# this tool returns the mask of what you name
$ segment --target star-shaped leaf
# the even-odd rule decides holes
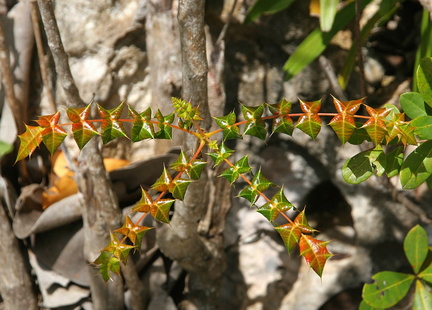
[[[199,179],[204,166],[206,165],[206,162],[201,160],[197,159],[192,162],[190,162],[190,158],[181,150],[180,154],[176,160],[175,162],[170,165],[171,169],[182,173],[183,172],[187,174],[190,178],[194,180],[198,180]]]
[[[310,266],[318,275],[318,276],[322,277],[322,273],[326,262],[333,254],[330,253],[327,248],[328,241],[324,242],[316,239],[308,235],[303,234],[300,239],[299,245],[300,249],[300,255],[304,257],[306,261]]]
[[[153,189],[160,192],[167,191],[170,189],[172,181],[172,177],[171,176],[168,172],[165,166],[161,175],[152,186]]]
[[[155,134],[155,138],[160,139],[172,139],[172,127],[169,125],[173,123],[175,117],[174,113],[169,114],[164,116],[160,110],[158,109],[155,115],[156,120],[157,118],[159,130]]]
[[[181,200],[183,200],[188,186],[193,182],[193,180],[183,179],[180,178],[175,180],[170,184],[169,191],[173,194],[174,198]]]
[[[172,205],[175,201],[175,199],[161,199],[156,201],[151,205],[150,212],[153,217],[160,222],[169,223],[169,215],[170,209]]]
[[[151,108],[148,108],[144,111],[140,113],[136,112],[132,107],[128,105],[129,114],[132,118],[133,126],[131,130],[131,140],[134,142],[140,141],[146,139],[153,139],[155,135],[153,124],[150,122],[151,118],[151,112],[152,114]]]
[[[365,106],[368,113],[371,117],[362,127],[365,128],[372,141],[376,144],[379,144],[387,133],[386,123],[384,122],[384,118],[390,113],[389,109],[382,108],[374,109],[368,106]]]
[[[285,212],[293,208],[293,206],[287,199],[284,194],[283,189],[282,187],[272,198],[269,202],[266,203],[257,210],[257,211],[263,215],[270,221],[274,221],[281,212]]]
[[[224,140],[231,139],[236,139],[241,138],[240,134],[239,133],[239,128],[236,124],[235,126],[236,119],[236,115],[233,111],[227,115],[222,117],[216,117],[214,118],[218,126],[223,130]]]
[[[241,174],[244,174],[250,171],[251,169],[248,163],[248,156],[246,155],[237,161],[234,165],[227,169],[222,172],[220,176],[225,178],[232,184],[236,181]]]
[[[25,129],[26,129],[24,133],[18,136],[20,140],[20,145],[17,156],[16,161],[17,162],[31,155],[40,144],[42,141],[42,133],[44,128],[37,126],[31,126],[25,125]]]
[[[102,277],[105,282],[106,282],[111,279],[110,272],[110,271],[116,273],[116,274],[120,274],[120,270],[121,268],[119,259],[115,257],[111,254],[105,251],[104,250],[92,264],[99,265],[99,273]]]
[[[261,193],[268,189],[269,186],[274,184],[273,183],[267,180],[262,174],[261,170],[259,170],[254,176],[251,182],[251,184],[240,191],[238,196],[247,199],[251,204],[255,204],[256,201]]]
[[[247,122],[245,126],[244,134],[251,135],[259,138],[263,140],[265,139],[267,133],[264,122],[262,118],[262,115],[264,111],[264,105],[262,104],[256,107],[242,105],[241,108],[244,117]]]
[[[231,156],[234,152],[233,150],[229,148],[222,142],[216,152],[212,152],[207,154],[208,155],[212,158],[214,162],[214,166],[212,167],[215,167],[222,163],[226,159]]]
[[[56,113],[51,115],[43,116],[39,116],[38,120],[36,121],[40,126],[44,128],[41,134],[42,136],[43,142],[47,148],[50,153],[53,154],[64,140],[67,135],[66,131],[59,126],[58,123],[60,115],[59,111]]]
[[[102,133],[102,140],[104,144],[105,144],[117,138],[122,137],[127,137],[124,128],[123,123],[119,120],[121,116],[123,109],[124,103],[121,103],[119,106],[113,109],[107,110],[98,104],[97,106],[99,114],[102,119],[102,123],[101,127]]]
[[[341,101],[333,97],[333,101],[335,106],[338,113],[337,115],[333,117],[329,124],[333,129],[343,144],[348,141],[356,128],[354,117],[355,114],[359,109],[364,99],[349,101]]]
[[[310,102],[299,100],[301,109],[304,113],[302,114],[297,122],[296,127],[298,128],[308,135],[313,139],[315,139],[319,133],[321,128],[322,122],[321,118],[319,117],[318,113],[321,107],[321,100]]]
[[[72,122],[72,127],[71,127],[74,139],[81,150],[84,147],[92,137],[99,134],[99,133],[91,122],[89,122],[89,118],[91,109],[91,103],[85,107],[77,109],[69,108],[66,111],[68,117]]]
[[[153,228],[151,227],[141,226],[136,224],[132,221],[128,215],[126,215],[126,218],[124,223],[122,227],[116,230],[115,231],[129,238],[129,239],[132,243],[138,250],[139,248],[140,250],[143,237],[146,231],[147,231]]]

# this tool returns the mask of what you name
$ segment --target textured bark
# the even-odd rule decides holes
[[[180,305],[180,309],[209,309],[216,308],[221,277],[225,269],[226,263],[223,247],[223,239],[222,234],[225,216],[230,204],[229,186],[222,180],[215,178],[215,171],[208,169],[203,174],[199,182],[194,183],[189,186],[184,202],[177,201],[170,227],[164,227],[158,231],[159,244],[165,255],[177,261],[189,273],[188,288],[188,293],[185,300]],[[200,124],[206,130],[210,129],[211,121],[208,103],[207,75],[208,71],[206,55],[206,42],[204,28],[204,0],[196,1],[180,1],[178,15],[182,56],[182,98],[191,101],[194,106],[198,106],[203,120]],[[196,146],[196,139],[192,137],[185,137],[184,150],[192,154]]]
[[[92,139],[81,152],[76,173],[76,178],[79,189],[84,198],[82,210],[85,231],[84,256],[89,263],[96,259],[99,251],[106,246],[109,240],[109,232],[121,226],[121,215],[116,197],[113,192],[103,163],[103,159],[98,144],[99,139]],[[51,1],[39,0],[38,2],[49,46],[52,52],[58,78],[61,84],[69,106],[73,108],[84,107],[84,103],[80,96],[69,67],[68,56],[64,49],[53,11]],[[103,279],[97,274],[97,270],[89,265],[89,271],[91,275],[91,288],[93,304],[93,309],[122,309],[124,305],[123,287],[121,279],[117,277],[108,283],[104,283]]]
[[[32,286],[32,280],[29,273],[28,266],[26,264],[20,249],[18,241],[12,232],[12,228],[8,217],[5,211],[6,206],[3,205],[4,197],[0,197],[0,235],[2,236],[0,239],[0,293],[4,303],[4,310],[23,309],[38,309],[37,300],[36,295]]]

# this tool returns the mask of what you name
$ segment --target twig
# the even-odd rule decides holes
[[[326,76],[329,81],[332,91],[336,97],[343,101],[346,101],[347,99],[343,91],[338,82],[337,77],[328,59],[323,55],[322,54],[319,58],[319,62]]]
[[[362,0],[356,0],[356,10],[354,28],[354,34],[356,47],[357,59],[357,63],[359,68],[360,76],[360,96],[364,98],[367,94],[365,79],[364,64],[363,54],[361,41],[360,26],[360,20],[362,12],[361,4]]]

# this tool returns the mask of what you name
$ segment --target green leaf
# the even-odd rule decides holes
[[[175,199],[162,199],[155,201],[155,203],[151,206],[150,211],[151,215],[157,220],[164,223],[169,223],[169,212],[173,203],[175,202]]]
[[[287,223],[282,225],[275,227],[275,229],[280,235],[289,253],[296,247],[299,241],[302,234],[302,233],[299,227],[290,223]]]
[[[410,230],[405,238],[404,243],[404,250],[408,260],[410,263],[415,273],[417,274],[422,266],[427,256],[428,252],[428,237],[426,232],[421,226],[417,225]]]
[[[296,127],[303,131],[303,132],[307,134],[313,139],[315,139],[320,131],[321,127],[322,121],[318,114],[321,107],[321,100],[310,102],[299,100],[301,109],[305,113],[302,114],[297,122]]]
[[[141,226],[136,224],[132,221],[128,215],[126,215],[125,221],[122,227],[114,231],[121,234],[129,238],[135,248],[140,249],[143,237],[146,231],[147,231],[153,228],[151,227]]]
[[[5,155],[9,153],[13,150],[13,144],[8,143],[0,140],[0,159]]]
[[[68,118],[73,122],[71,127],[74,139],[80,149],[84,147],[92,137],[99,134],[99,133],[92,123],[88,120],[90,116],[91,107],[91,103],[83,108],[76,109],[68,108],[66,111]]]
[[[257,107],[253,107],[242,105],[241,107],[243,115],[246,121],[247,121],[245,127],[244,134],[254,136],[261,139],[261,140],[265,140],[267,132],[265,126],[262,116],[264,109],[264,105],[262,104]]]
[[[414,295],[413,310],[432,310],[432,296],[431,287],[427,285],[424,284],[421,280],[417,279],[416,282],[415,294]]]
[[[415,275],[386,271],[377,273],[373,276],[374,282],[373,283],[364,285],[362,295],[364,300],[373,307],[380,308],[388,308],[398,303],[408,292],[415,278]]]
[[[269,202],[266,203],[257,210],[257,212],[261,213],[263,215],[270,221],[272,221],[276,219],[278,215],[282,212],[285,212],[293,208],[293,206],[287,199],[284,194],[283,189],[282,187],[272,198]]]
[[[113,256],[109,253],[104,251],[99,256],[93,263],[93,264],[98,265],[100,265],[99,269],[99,273],[102,277],[105,282],[107,282],[110,278],[111,280],[110,271],[111,271],[115,273],[120,274],[120,263],[119,259]]]
[[[136,112],[133,108],[128,105],[128,110],[129,114],[132,118],[133,126],[131,130],[131,141],[136,142],[146,139],[154,139],[155,135],[153,124],[150,122],[151,118],[151,108],[148,108],[144,111],[140,113]]]
[[[342,174],[343,178],[347,183],[352,184],[358,184],[367,180],[374,172],[374,168],[371,163],[369,157],[371,150],[367,150],[359,153],[354,156],[346,161],[342,168]]]
[[[413,189],[417,187],[423,183],[432,173],[432,141],[428,141],[421,144],[407,157],[402,165],[400,173],[400,178],[403,188],[408,189]]]
[[[127,137],[124,128],[123,123],[119,119],[121,116],[124,104],[122,102],[119,106],[113,109],[107,110],[98,104],[97,106],[99,114],[102,119],[102,123],[101,127],[102,133],[102,140],[104,144],[105,144],[117,138],[122,137]]]
[[[427,282],[428,282],[429,285],[432,285],[432,263],[423,270],[421,272],[418,276],[418,277]]]
[[[247,24],[255,20],[260,16],[264,14],[272,14],[280,11],[289,7],[294,1],[295,0],[274,0],[270,1],[266,0],[257,0],[253,6],[249,9],[247,15],[246,15],[244,23]]]
[[[268,189],[269,186],[274,184],[268,180],[262,175],[261,168],[254,176],[251,182],[251,184],[240,191],[238,197],[241,197],[246,199],[252,204],[254,204],[258,198],[260,194],[261,193]]]
[[[41,134],[43,142],[47,148],[50,153],[53,154],[65,139],[67,135],[66,131],[61,128],[58,124],[59,119],[60,115],[60,111],[55,113],[56,114],[44,116],[40,116],[36,122],[42,127],[45,127]]]
[[[389,178],[398,175],[403,162],[404,155],[403,152],[403,147],[401,146],[392,151],[388,154],[387,155],[387,160],[385,168],[386,173]]]
[[[161,192],[169,190],[171,186],[172,181],[172,177],[171,176],[168,172],[166,168],[165,166],[161,175],[152,186],[152,189],[156,190]]]
[[[376,175],[380,176],[385,172],[385,168],[387,165],[387,157],[382,148],[379,144],[373,149],[372,149],[369,155],[369,160],[376,170]]]
[[[421,116],[425,116],[431,113],[426,112],[428,111],[426,110],[430,110],[423,99],[423,98],[419,93],[415,92],[406,92],[408,93],[403,93],[400,97],[400,102],[401,106],[403,109],[405,114],[412,119],[414,119]]]
[[[303,234],[300,239],[299,245],[300,249],[300,255],[304,257],[306,261],[310,266],[317,274],[320,277],[322,277],[322,273],[326,262],[329,258],[333,256],[328,250],[327,247],[328,241],[321,241],[314,238],[308,235]]]
[[[175,117],[174,113],[169,114],[165,116],[162,113],[159,109],[158,109],[155,115],[156,120],[157,118],[159,130],[155,134],[155,138],[158,139],[172,139],[172,127],[169,125],[173,123]]]
[[[231,156],[234,152],[235,151],[229,148],[222,142],[220,146],[218,148],[217,152],[206,153],[213,159],[214,162],[214,166],[212,167],[215,167],[222,163],[226,159]]]
[[[15,163],[31,155],[40,144],[42,141],[42,133],[44,128],[37,126],[29,126],[25,124],[25,132],[19,135],[20,143],[19,149],[17,155]]]
[[[418,135],[420,139],[432,140],[432,116],[426,115],[425,116],[421,116],[416,118],[411,121],[411,125],[415,128],[414,132]]]
[[[189,186],[189,184],[193,182],[193,180],[181,179],[179,178],[172,182],[172,183],[170,186],[169,191],[173,194],[174,198],[181,200],[183,200],[188,186]]]
[[[153,204],[153,200],[150,195],[145,189],[141,188],[142,193],[141,198],[133,207],[132,210],[132,212],[136,212],[149,213],[150,211],[150,209]]]
[[[295,51],[291,55],[285,64],[284,69],[287,74],[287,79],[290,79],[301,71],[305,67],[314,61],[326,48],[335,34],[344,28],[348,23],[354,19],[355,15],[355,2],[350,2],[337,13],[332,27],[330,31],[324,32],[319,28],[317,28],[310,33],[307,38],[303,40]],[[371,2],[371,0],[362,1],[362,7]]]
[[[248,162],[248,156],[246,155],[237,161],[234,165],[227,169],[222,172],[220,176],[225,178],[232,184],[237,180],[240,175],[241,174],[245,174],[251,170],[251,169]]]
[[[369,305],[363,300],[362,300],[359,306],[359,310],[383,310],[386,308],[379,308],[373,307]]]
[[[428,57],[420,60],[420,63],[417,69],[417,75],[416,73],[417,81],[417,85],[420,93],[424,100],[428,105],[432,107],[432,57]]]
[[[323,32],[327,32],[331,30],[337,10],[338,4],[339,4],[339,0],[320,0],[320,23],[321,29]]]
[[[239,133],[239,129],[237,125],[234,125],[236,121],[236,115],[233,111],[227,115],[222,117],[214,117],[215,120],[218,126],[222,129],[223,129],[224,140],[231,139],[236,139],[241,138],[240,134]]]
[[[365,123],[361,128],[365,128],[369,136],[374,144],[378,145],[383,139],[387,132],[388,132],[386,124],[384,121],[385,117],[392,111],[386,108],[379,108],[375,109],[365,105],[367,111],[370,116],[369,120],[365,122]]]

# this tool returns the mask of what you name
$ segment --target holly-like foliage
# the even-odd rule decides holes
[[[100,266],[100,272],[105,280],[110,279],[109,271],[119,273],[119,263],[125,263],[131,248],[139,249],[143,234],[150,228],[137,225],[148,213],[160,222],[169,223],[169,212],[176,199],[183,200],[189,185],[199,179],[206,162],[200,159],[205,145],[209,148],[208,156],[213,160],[213,167],[224,164],[228,167],[220,174],[232,184],[240,178],[246,182],[246,187],[240,190],[238,196],[247,200],[266,218],[273,224],[277,217],[285,218],[286,223],[275,227],[290,253],[298,245],[300,253],[320,277],[326,262],[332,255],[327,249],[327,242],[315,239],[316,230],[309,226],[304,210],[292,219],[285,214],[287,210],[297,210],[284,195],[283,185],[271,199],[266,196],[267,188],[277,186],[265,178],[260,169],[250,167],[247,155],[235,161],[229,159],[235,153],[223,143],[229,139],[240,139],[247,134],[263,140],[276,133],[290,135],[299,130],[316,139],[323,124],[323,116],[332,116],[329,124],[342,143],[360,144],[365,141],[372,142],[373,147],[363,151],[349,159],[342,168],[343,178],[349,183],[355,184],[365,181],[374,174],[380,176],[385,174],[389,177],[399,175],[403,188],[412,189],[429,180],[432,174],[432,142],[430,130],[432,123],[432,77],[426,73],[431,66],[432,57],[421,61],[418,77],[420,93],[407,93],[401,96],[402,113],[397,107],[388,105],[378,108],[367,106],[363,99],[344,101],[333,98],[335,113],[321,113],[322,100],[309,102],[300,100],[301,113],[291,113],[292,104],[284,99],[276,104],[262,104],[258,106],[241,105],[242,120],[233,112],[213,119],[220,128],[208,133],[199,126],[201,120],[199,108],[179,98],[172,98],[173,113],[164,116],[158,109],[154,114],[150,108],[140,113],[124,103],[113,109],[107,110],[97,104],[100,119],[89,120],[90,105],[80,109],[67,109],[67,115],[72,122],[68,124],[58,124],[59,112],[53,115],[38,117],[37,126],[26,126],[26,131],[19,136],[21,143],[16,161],[31,155],[42,142],[52,154],[67,135],[62,126],[71,125],[73,136],[80,149],[95,135],[101,135],[103,143],[107,143],[119,137],[129,137],[133,142],[145,139],[172,139],[172,129],[183,131],[196,137],[200,145],[190,158],[182,151],[175,162],[165,169],[151,188],[159,193],[155,198],[142,188],[142,197],[131,210],[143,214],[135,224],[128,215],[123,226],[113,233],[109,244],[94,263]],[[403,153],[407,145],[417,146],[414,151],[405,158]],[[129,118],[121,119],[122,111],[127,106]],[[127,122],[133,123],[128,135],[123,125]],[[223,141],[212,140],[214,136],[222,131]],[[368,115],[357,115],[362,105]],[[100,133],[95,129],[94,122],[101,122]],[[266,202],[261,205],[256,205],[260,197]],[[173,198],[164,198],[169,193]],[[126,244],[127,239],[131,245]]]

